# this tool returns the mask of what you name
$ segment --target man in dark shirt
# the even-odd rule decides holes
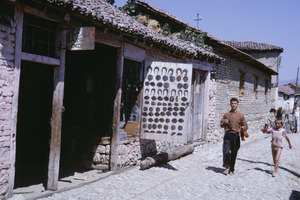
[[[237,110],[238,104],[239,102],[237,98],[231,98],[230,101],[231,109],[229,112],[225,113],[221,121],[220,126],[225,129],[225,133],[223,141],[223,165],[226,169],[225,168],[224,174],[226,175],[229,173],[233,175],[235,170],[234,167],[235,167],[235,163],[238,151],[240,147],[240,137],[239,133],[242,131],[247,131],[248,127],[247,123],[243,115]]]

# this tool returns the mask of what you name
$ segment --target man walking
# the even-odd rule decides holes
[[[243,115],[237,110],[239,102],[237,98],[231,98],[230,101],[231,110],[229,112],[225,113],[222,119],[220,124],[222,128],[224,128],[225,132],[223,142],[223,165],[226,169],[225,168],[224,174],[226,175],[229,173],[233,175],[234,175],[235,167],[235,163],[238,151],[240,147],[240,137],[239,133],[242,131],[247,131],[248,127],[247,123]]]

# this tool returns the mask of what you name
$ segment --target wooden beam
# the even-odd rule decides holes
[[[120,109],[122,90],[122,81],[123,75],[124,55],[124,45],[123,42],[121,48],[118,49],[117,54],[118,60],[117,58],[116,78],[116,83],[115,88],[116,93],[114,102],[113,113],[113,122],[112,133],[111,146],[110,165],[110,169],[113,171],[117,170],[118,166],[118,158],[119,138],[119,129],[120,113]]]
[[[15,16],[14,20],[16,24],[15,46],[14,75],[13,83],[14,87],[14,92],[12,106],[11,130],[10,141],[10,162],[8,186],[8,192],[5,198],[9,198],[13,196],[13,192],[15,175],[16,150],[17,119],[18,113],[18,105],[19,91],[19,87],[21,68],[21,56],[22,44],[23,24],[23,20],[24,12],[21,6],[19,0],[16,4],[15,11]]]
[[[129,43],[125,43],[124,46],[124,57],[127,58],[140,62],[144,61],[146,58],[146,52],[145,50],[134,45]]]
[[[122,43],[119,39],[118,37],[113,37],[113,36],[109,34],[101,33],[101,32],[96,30],[95,35],[95,41],[98,43],[104,44],[110,46],[114,47],[119,48],[121,47]]]
[[[63,105],[64,87],[65,65],[66,43],[66,30],[60,30],[57,35],[58,41],[57,39],[56,43],[59,48],[59,52],[56,52],[60,54],[60,65],[54,68],[54,86],[52,106],[51,129],[51,136],[50,147],[49,158],[48,171],[48,175],[47,190],[58,190],[59,165],[60,161],[61,141],[61,131],[62,119]]]
[[[44,10],[42,11],[35,8],[33,8],[27,5],[24,5],[24,10],[25,12],[36,16],[47,20],[56,22],[59,20],[54,20],[54,19],[49,17],[45,14]],[[46,6],[45,7],[46,9]]]
[[[182,157],[191,153],[193,153],[194,149],[193,145],[186,145],[177,147],[171,149],[164,153],[159,154],[153,157],[148,157],[140,163],[140,170],[144,170],[149,168],[153,166],[160,165],[168,162]]]
[[[59,66],[61,61],[60,60],[60,59],[53,58],[45,56],[44,56],[33,54],[22,52],[21,55],[21,59],[23,60],[30,61],[34,62],[39,63],[50,65],[54,65]]]

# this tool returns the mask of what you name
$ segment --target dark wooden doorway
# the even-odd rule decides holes
[[[18,108],[16,154],[15,181],[14,188],[29,186],[35,184],[46,183],[47,179],[48,164],[49,158],[49,145],[51,133],[50,119],[52,114],[53,77],[53,66],[44,65],[42,64],[24,61],[21,65],[21,71],[19,93]]]
[[[96,44],[94,51],[68,51],[66,55],[65,87],[64,100],[65,111],[63,114],[62,141],[61,154],[60,178],[74,174],[74,171],[85,171],[91,168],[93,160],[93,151],[98,140],[105,136],[111,136],[112,128],[113,106],[115,91],[116,57],[117,49],[104,45]]]

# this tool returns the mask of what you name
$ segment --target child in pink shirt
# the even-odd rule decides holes
[[[282,121],[280,120],[275,120],[275,129],[272,128],[268,129],[268,123],[266,123],[264,129],[263,128],[263,133],[268,133],[268,134],[272,133],[272,138],[271,143],[272,153],[274,165],[274,170],[272,174],[273,177],[275,177],[278,169],[278,165],[280,156],[282,151],[283,145],[283,138],[287,138],[286,139],[289,144],[289,147],[291,150],[292,146],[288,137],[286,133],[285,129],[281,128],[282,124]]]

